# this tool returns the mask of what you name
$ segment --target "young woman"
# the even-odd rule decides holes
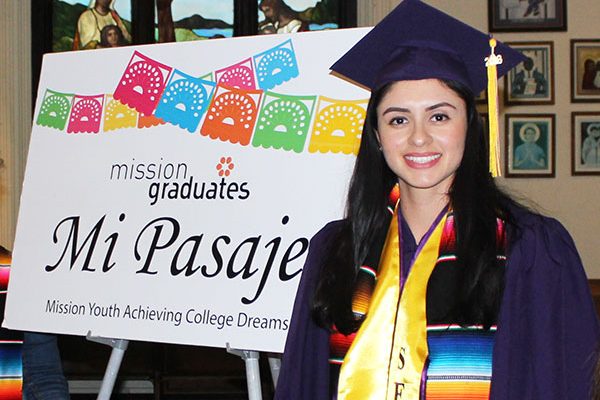
[[[588,399],[599,329],[583,268],[568,232],[555,220],[531,212],[500,191],[489,172],[487,139],[475,107],[474,94],[484,90],[487,74],[483,60],[489,52],[487,36],[416,0],[406,0],[333,66],[332,70],[372,89],[360,147],[348,195],[346,219],[328,224],[313,239],[298,291],[276,394],[276,399]],[[501,44],[497,45],[504,62],[498,69],[501,75],[523,60],[520,54]]]

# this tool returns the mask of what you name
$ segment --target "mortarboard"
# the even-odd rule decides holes
[[[373,90],[393,81],[426,79],[433,78],[458,81],[469,87],[475,96],[488,87],[491,144],[490,165],[493,176],[499,175],[499,171],[496,142],[498,133],[497,118],[497,77],[505,75],[508,71],[526,59],[522,54],[472,27],[419,0],[403,0],[399,5],[336,62],[331,68],[335,72],[361,85]]]
[[[435,78],[455,80],[467,85],[476,96],[487,87],[487,73],[484,59],[490,54],[489,36],[466,24],[418,0],[404,0],[389,14],[331,67],[332,70],[354,81],[371,89],[375,89],[391,81]],[[498,66],[498,76],[502,76],[525,59],[522,54],[499,42],[495,52],[503,57],[503,63]]]

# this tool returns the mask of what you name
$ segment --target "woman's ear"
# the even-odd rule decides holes
[[[375,128],[374,127],[373,131],[375,135],[378,144],[378,148],[381,152],[382,148],[382,147],[378,130]]]

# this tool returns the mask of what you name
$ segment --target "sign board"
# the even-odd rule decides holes
[[[288,35],[273,35],[53,54],[44,57],[19,217],[4,326],[14,329],[83,335],[89,331],[98,336],[136,340],[237,348],[277,352],[283,349],[295,293],[311,236],[328,221],[342,217],[346,191],[370,93],[330,74],[329,66],[367,32],[364,28]]]

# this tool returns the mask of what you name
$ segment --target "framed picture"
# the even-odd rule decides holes
[[[505,78],[505,86],[504,95],[505,103],[509,105],[522,104],[538,105],[543,104],[554,104],[554,71],[553,42],[513,42],[507,44],[522,53],[527,59],[509,71]]]
[[[571,39],[571,102],[600,102],[600,40],[596,39]]]
[[[519,177],[523,178],[534,177],[555,177],[555,114],[507,114],[505,122],[506,132],[506,149],[505,160],[507,177]]]
[[[572,126],[571,154],[572,156],[572,175],[600,175],[600,112],[574,112],[571,114]]]
[[[545,31],[567,31],[566,4],[566,0],[488,0],[489,29],[491,32]]]

